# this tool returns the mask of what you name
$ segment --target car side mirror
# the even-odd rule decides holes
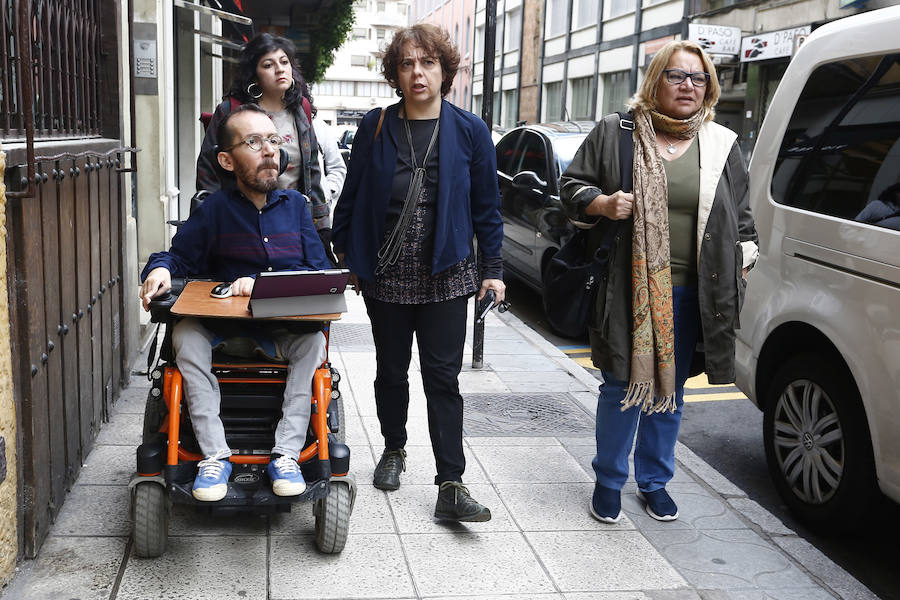
[[[532,189],[541,193],[546,193],[547,189],[547,183],[539,178],[535,172],[531,171],[524,171],[515,175],[512,180],[513,185],[517,187],[528,188]]]

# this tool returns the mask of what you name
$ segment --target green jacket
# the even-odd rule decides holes
[[[739,314],[746,284],[742,276],[742,268],[751,268],[758,254],[757,235],[749,208],[747,170],[734,132],[713,122],[707,122],[701,127],[698,137],[700,152],[700,194],[698,212],[698,285],[702,331],[701,343],[705,353],[703,365],[711,384],[728,383],[734,380],[735,330],[739,327]],[[589,331],[593,365],[618,379],[629,380],[632,330],[631,265],[632,220],[628,219],[619,225],[610,259],[609,277],[599,285],[595,309],[590,316]],[[599,244],[612,220],[584,215],[584,210],[599,193],[611,194],[621,188],[619,169],[619,126],[617,113],[605,117],[587,137],[561,178],[561,200],[568,217],[581,226],[591,227],[589,248],[592,252]],[[696,357],[692,372],[700,372]]]

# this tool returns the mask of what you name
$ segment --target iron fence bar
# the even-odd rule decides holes
[[[30,30],[31,0],[21,0],[24,6],[20,7],[17,39],[19,52],[22,96],[22,109],[26,141],[26,174],[27,180],[26,189],[21,191],[7,191],[7,196],[17,198],[30,198],[34,196],[36,187],[35,180],[34,145],[33,83],[30,50],[30,35],[26,34]]]
[[[11,129],[10,122],[10,94],[11,92],[8,80],[9,75],[15,71],[10,67],[11,55],[8,44],[7,17],[8,6],[6,0],[0,0],[0,51],[5,59],[4,69],[5,75],[0,78],[0,93],[2,93],[2,104],[0,104],[2,111],[2,130],[7,131]]]

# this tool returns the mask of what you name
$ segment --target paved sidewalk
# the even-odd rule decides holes
[[[623,493],[624,520],[615,526],[592,520],[587,509],[592,490],[593,418],[597,380],[509,313],[490,316],[486,325],[484,370],[472,370],[470,344],[459,383],[466,400],[466,482],[474,497],[492,509],[492,521],[465,525],[434,522],[432,517],[437,491],[417,361],[412,365],[408,463],[399,491],[385,493],[371,486],[374,465],[382,449],[373,396],[374,349],[362,300],[347,294],[351,310],[333,328],[330,358],[341,372],[352,470],[359,488],[348,541],[342,555],[321,555],[314,547],[311,505],[297,505],[290,515],[211,518],[179,505],[173,508],[167,553],[159,559],[138,559],[131,553],[128,481],[133,471],[148,383],[137,376],[116,405],[36,561],[24,561],[12,583],[0,595],[5,600],[131,600],[135,599],[286,600],[333,598],[461,598],[487,600],[787,599],[876,598],[864,587],[683,446],[677,448],[678,470],[668,488],[680,506],[680,519],[664,524],[647,517],[630,481]]]

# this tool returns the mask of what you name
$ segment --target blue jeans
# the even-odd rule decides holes
[[[604,487],[617,490],[622,488],[629,475],[628,455],[634,443],[635,478],[642,493],[662,489],[673,476],[675,463],[674,451],[681,420],[685,383],[688,378],[693,354],[700,334],[700,319],[697,286],[678,286],[673,288],[674,332],[676,377],[676,409],[674,413],[643,414],[637,406],[621,411],[621,405],[629,382],[618,380],[603,372],[604,383],[600,387],[596,417],[596,435],[597,453],[592,461],[597,483]]]

